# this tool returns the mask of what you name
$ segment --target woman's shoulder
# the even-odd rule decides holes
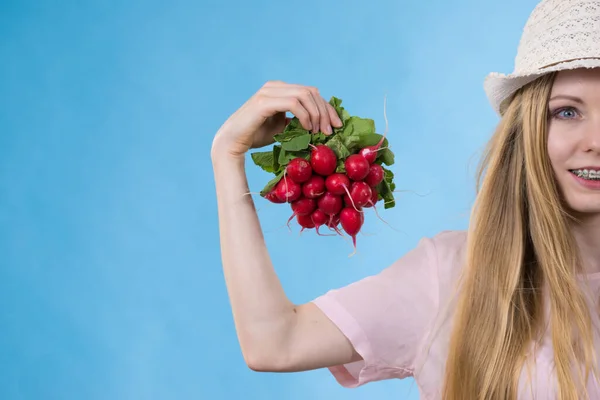
[[[461,251],[466,247],[467,239],[467,230],[443,230],[436,234],[431,237],[432,243],[436,247],[436,251],[448,251],[452,252]]]
[[[429,239],[431,243],[436,261],[440,282],[452,282],[457,278],[464,264],[466,255],[468,231],[464,230],[445,230],[436,234]]]

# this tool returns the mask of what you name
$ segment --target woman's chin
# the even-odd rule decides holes
[[[567,196],[567,204],[570,210],[577,214],[581,216],[587,215],[592,216],[595,214],[600,216],[600,193],[586,194],[579,193]]]

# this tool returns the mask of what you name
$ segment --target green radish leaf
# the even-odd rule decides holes
[[[357,152],[361,149],[368,146],[372,146],[378,143],[381,138],[381,135],[370,133],[364,133],[362,134],[353,134],[352,136],[345,138],[344,143],[349,150],[353,153]]]
[[[284,131],[284,132],[274,135],[275,142],[276,141],[282,143],[291,141],[292,140],[298,137],[304,136],[310,133],[305,130],[301,129],[294,129],[292,130]]]
[[[284,175],[284,171],[281,171],[279,174],[269,181],[260,193],[262,197],[266,196],[277,184],[282,178]]]
[[[264,171],[272,173],[275,172],[274,165],[274,159],[272,151],[266,151],[262,152],[255,152],[250,155],[253,161],[257,166],[261,167]]]
[[[344,130],[344,125],[340,126],[342,127],[332,127],[333,131],[333,135],[342,135]],[[330,137],[332,136],[328,136],[328,138]]]
[[[333,150],[339,161],[340,159],[344,160],[351,155],[349,149],[344,145],[343,140],[340,135],[332,135],[333,137],[325,144]]]
[[[338,159],[336,170],[336,173],[346,173],[345,164],[344,160]]]
[[[364,134],[359,136],[359,139],[358,144],[361,148],[371,146],[377,145],[381,139],[382,135],[375,133],[367,133],[369,134]],[[383,148],[383,143],[382,146]]]
[[[390,170],[382,166],[382,168],[384,171],[384,180],[386,180],[391,190],[395,190],[395,184],[393,180],[394,180],[394,173]]]
[[[324,144],[328,141],[329,137],[323,133],[322,133],[318,132],[320,133],[315,133],[311,135],[311,143],[314,145]]]
[[[298,151],[302,150],[307,149],[311,139],[310,134],[306,134],[301,136],[296,137],[288,141],[282,142],[281,147],[287,151]]]
[[[299,157],[309,160],[310,156],[309,150],[292,151],[288,151],[283,148],[279,151],[278,162],[281,170],[293,159]]]
[[[302,158],[308,161],[310,161],[310,152],[307,148],[306,150],[303,150],[290,153],[292,157],[289,159],[290,161],[294,158],[298,158],[296,157]]]
[[[395,204],[395,200],[391,189],[387,181],[383,180],[378,187],[379,191],[379,194],[384,202],[384,209],[394,208]]]
[[[395,204],[395,199],[393,193],[395,189],[395,183],[393,182],[394,176],[392,171],[384,167],[382,167],[384,170],[384,180],[378,185],[377,189],[381,198],[384,202],[384,209],[394,208]]]
[[[354,125],[352,124],[345,124],[343,128],[339,134],[345,138],[348,138],[352,136],[354,132]]]
[[[337,110],[337,109],[341,108],[342,100],[334,96],[332,96],[329,103]]]
[[[361,118],[353,116],[347,120],[343,130],[342,135],[347,138],[354,136],[359,136],[371,134],[375,134],[375,127],[374,120]]]
[[[352,125],[353,129],[352,134],[356,135],[367,134],[375,134],[375,124],[373,119],[363,118],[353,116],[348,119],[347,124]]]
[[[378,151],[376,161],[379,165],[384,164],[390,166],[395,163],[395,156],[393,152],[389,148],[389,143],[386,137],[382,143],[381,147]],[[379,135],[380,139],[382,137]]]
[[[395,157],[393,152],[388,149],[384,149],[379,151],[380,154],[378,156],[381,160],[383,164],[385,164],[389,166],[393,165],[395,161]]]
[[[351,117],[349,113],[341,106],[342,102],[342,100],[333,96],[332,96],[329,103],[333,106],[341,120],[344,125],[346,125],[346,121]]]
[[[308,131],[304,129],[300,121],[297,117],[293,117],[284,130],[283,133],[286,133],[292,131],[300,130],[306,132],[304,133],[308,133]]]
[[[297,130],[292,130],[275,135],[274,138],[277,142],[281,143],[281,147],[287,151],[297,151],[307,149],[310,143],[311,139],[311,134],[305,130],[295,129]]]
[[[274,145],[273,148],[272,152],[273,158],[273,171],[277,175],[280,171],[281,167],[279,163],[279,155],[282,149],[280,145]]]
[[[359,149],[367,146],[371,143],[376,144],[381,137],[376,134],[374,120],[361,118],[353,116],[349,118],[342,133],[344,144],[351,153],[356,153]]]
[[[287,152],[285,149],[281,148],[280,148],[278,156],[278,164],[280,165],[280,169],[281,169],[289,162],[288,157],[289,157]]]

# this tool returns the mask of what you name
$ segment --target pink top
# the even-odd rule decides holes
[[[336,380],[345,387],[352,388],[371,382],[387,379],[413,377],[419,388],[421,399],[436,400],[441,398],[440,392],[443,381],[444,366],[447,355],[451,320],[448,315],[455,303],[455,288],[464,259],[466,247],[466,231],[444,231],[431,238],[423,238],[416,247],[380,273],[339,289],[332,290],[312,301],[338,326],[365,360],[329,368]],[[527,384],[530,378],[526,366],[521,376],[519,399],[556,399],[550,331],[548,329],[535,358],[536,364],[531,376],[531,385]],[[600,388],[591,377],[587,388],[591,399],[600,399]],[[600,274],[590,274],[589,279],[590,287],[596,294],[600,292]],[[596,329],[600,326],[595,319]]]

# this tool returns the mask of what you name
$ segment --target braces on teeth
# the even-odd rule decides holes
[[[585,170],[572,170],[571,172],[575,174],[577,176],[584,179],[595,180],[600,180],[600,171],[598,171],[583,169]]]

